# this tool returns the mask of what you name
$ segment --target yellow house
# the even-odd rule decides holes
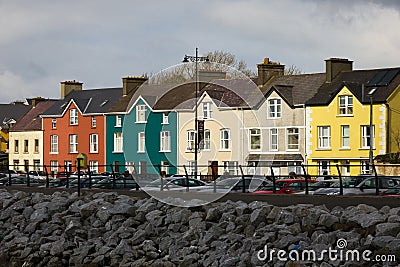
[[[306,152],[308,173],[313,176],[327,174],[338,175],[339,171],[343,175],[356,175],[370,172],[371,151],[373,158],[378,155],[399,151],[400,137],[400,68],[361,70],[343,70],[332,74],[327,72],[327,82],[319,88],[318,93],[306,103],[306,127],[307,131]],[[372,149],[369,148],[372,141]]]

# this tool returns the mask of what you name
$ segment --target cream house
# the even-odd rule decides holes
[[[9,133],[9,159],[10,165],[14,165],[14,169],[26,170],[26,166],[28,170],[43,170],[43,135],[42,122],[39,115],[49,108],[54,105],[55,101],[45,101],[37,104],[22,117],[15,125]]]

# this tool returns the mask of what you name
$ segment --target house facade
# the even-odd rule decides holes
[[[399,116],[396,110],[400,103],[398,94],[400,82],[400,68],[388,69],[354,70],[350,68],[336,73],[327,78],[327,82],[321,87],[316,95],[306,103],[306,126],[308,131],[307,140],[308,172],[312,175],[332,174],[336,176],[339,172],[343,175],[356,175],[371,172],[371,158],[384,154],[399,150],[398,142],[399,122]],[[351,63],[342,61],[345,65]]]
[[[102,172],[106,170],[105,135],[106,128],[105,125],[106,120],[104,115],[108,109],[112,107],[122,94],[122,88],[114,88],[82,90],[82,83],[74,81],[66,81],[61,83],[62,99],[42,114],[44,134],[43,140],[44,158],[44,163],[50,166],[50,170],[54,172],[69,170],[73,171],[76,169],[70,167],[76,166],[76,159],[79,154],[86,154],[88,169],[95,172]]]
[[[43,148],[43,135],[42,122],[40,115],[53,105],[55,104],[55,101],[42,101],[38,103],[34,103],[32,108],[16,123],[9,133],[9,160],[15,169],[25,170],[26,167],[29,170],[44,170],[43,165],[44,161]]]

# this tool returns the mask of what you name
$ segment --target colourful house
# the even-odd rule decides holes
[[[112,88],[100,89],[82,90],[82,83],[74,81],[66,81],[61,83],[61,100],[57,101],[54,105],[42,114],[44,134],[43,138],[44,144],[44,163],[50,166],[50,170],[56,172],[76,165],[76,158],[80,153],[87,154],[88,168],[95,172],[101,172],[105,170],[106,159],[105,146],[105,114],[115,103],[122,95],[122,88]]]
[[[372,150],[372,157],[392,152],[399,152],[400,120],[398,109],[400,102],[399,92],[400,88],[400,68],[375,69],[367,70],[352,70],[352,62],[344,59],[329,59],[327,63],[327,76],[326,81],[319,89],[317,94],[306,103],[307,153],[308,170],[310,174],[315,175],[329,174],[356,175],[370,172],[370,153]],[[372,132],[370,125],[372,121]],[[372,142],[372,149],[369,148]],[[370,114],[372,108],[372,118]]]

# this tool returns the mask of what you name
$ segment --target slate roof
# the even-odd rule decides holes
[[[26,113],[27,113],[32,106],[23,104],[24,103],[14,102],[16,103],[6,104],[0,104],[0,126],[3,128],[8,128],[7,122],[12,119],[16,121],[17,121]]]
[[[400,84],[400,68],[386,68],[382,69],[360,70],[348,71],[340,72],[331,83],[324,83],[318,90],[317,94],[308,101],[307,100],[306,105],[311,106],[325,105],[329,104],[332,100],[345,85],[359,101],[364,104],[369,103],[369,98],[367,94],[371,89],[376,87],[377,89],[373,95],[373,99],[374,103],[385,103],[387,99]],[[393,73],[393,78],[387,79],[387,83],[385,83],[384,73]],[[382,83],[378,84],[373,81],[378,81],[380,77],[383,77]],[[364,84],[364,94],[362,91],[362,84]]]
[[[45,111],[42,115],[44,117],[61,116],[64,112],[71,100],[73,100],[82,113],[83,114],[100,114],[105,113],[121,98],[122,94],[122,88],[107,88],[103,89],[75,90],[70,93],[63,99],[59,100],[51,107]]]
[[[314,74],[310,74],[288,75],[280,76],[276,77],[270,81],[265,85],[263,90],[266,97],[274,91],[276,91],[290,106],[303,105],[317,93],[319,88],[325,82],[326,78],[326,73],[316,73]]]
[[[26,131],[41,130],[42,128],[42,122],[40,117],[39,116],[45,111],[56,103],[56,101],[41,101],[43,102],[39,102],[36,106],[31,108],[17,123],[13,126],[12,131]]]

